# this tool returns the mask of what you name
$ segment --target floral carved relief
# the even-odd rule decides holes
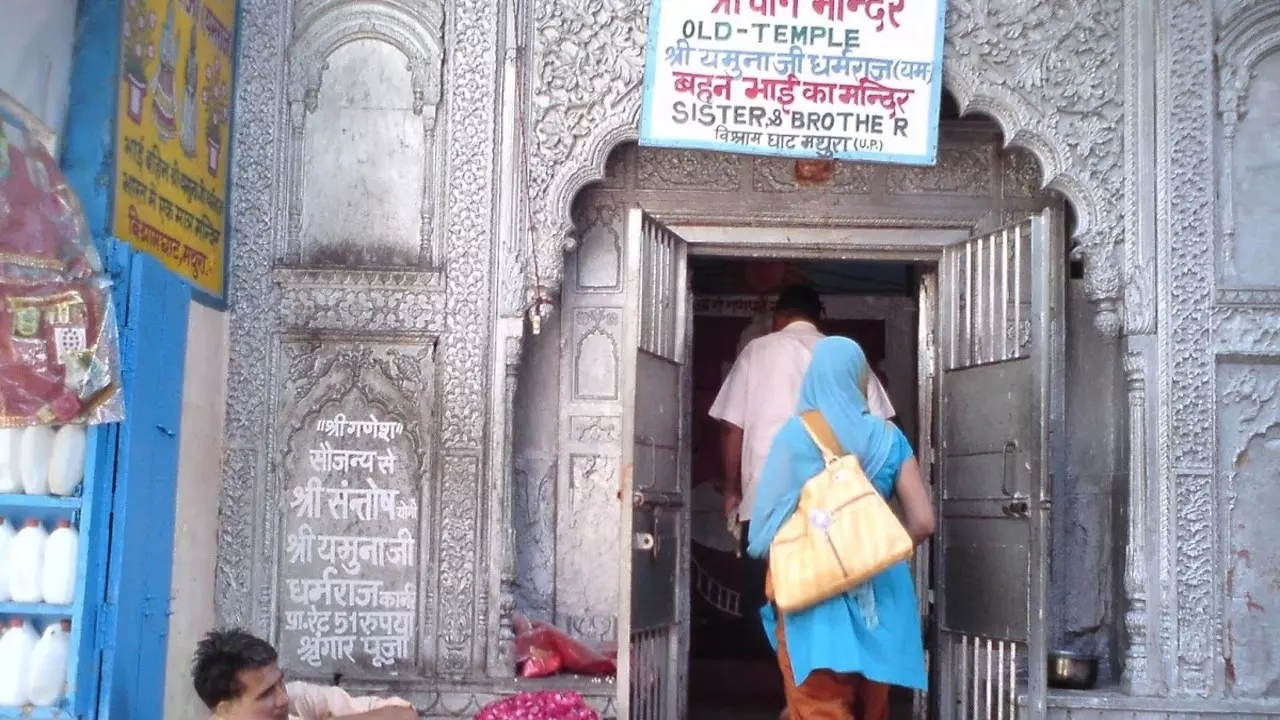
[[[1085,259],[1088,291],[1097,308],[1097,324],[1109,334],[1118,334],[1124,266],[1118,253],[1123,239],[1122,209],[1123,187],[1121,122],[1124,111],[1118,54],[1121,7],[1120,0],[1091,0],[1074,4],[1041,3],[1030,7],[1013,0],[955,0],[948,4],[945,76],[965,111],[987,113],[999,121],[1009,142],[1033,153],[1042,167],[1044,184],[1063,193],[1074,203],[1080,221],[1074,242]],[[544,287],[558,288],[563,267],[562,252],[571,242],[570,201],[580,188],[602,176],[606,155],[617,142],[637,137],[648,7],[648,0],[546,0],[537,4],[530,54],[533,68],[530,134],[531,198],[534,227],[531,238]]]
[[[428,529],[439,552],[425,576],[421,623],[436,630],[423,649],[423,672],[433,676],[476,677],[506,655],[497,647],[508,640],[499,620],[491,640],[492,607],[510,608],[511,582],[482,530],[482,511],[492,493],[506,493],[506,476],[491,479],[485,457],[490,399],[489,358],[494,322],[491,311],[496,106],[500,17],[498,6],[486,0],[462,0],[447,4],[401,0],[365,2],[246,0],[241,3],[239,65],[235,105],[236,160],[232,172],[232,289],[226,449],[220,511],[216,605],[220,624],[245,626],[271,638],[280,622],[275,611],[279,585],[273,581],[279,548],[278,506],[279,488],[269,481],[277,456],[269,430],[278,415],[280,378],[288,374],[273,338],[286,330],[318,331],[321,338],[356,332],[434,337],[439,411],[425,437],[432,438],[430,461],[437,507]],[[422,221],[440,229],[439,254],[429,266],[396,271],[302,268],[289,240],[296,209],[290,206],[296,136],[317,96],[327,52],[317,51],[372,34],[402,42],[413,78],[411,112],[421,114],[429,131],[438,106],[441,117],[430,173],[442,173],[431,181],[444,190]],[[448,697],[442,693],[434,710],[475,704],[474,695]],[[307,32],[323,25],[325,36],[292,49]],[[448,74],[429,64],[442,62],[448,46]],[[319,19],[339,16],[342,22],[322,23]]]

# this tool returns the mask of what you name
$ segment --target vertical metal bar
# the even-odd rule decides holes
[[[667,357],[667,302],[668,298],[667,277],[667,270],[671,264],[667,258],[667,248],[672,239],[667,237],[666,229],[659,229],[657,246],[658,254],[657,259],[658,278],[654,285],[654,308],[658,312],[653,314],[657,320],[654,324],[654,355],[661,357]]]
[[[960,691],[960,717],[967,719],[970,713],[969,696],[969,635],[961,634],[959,673],[957,678]]]
[[[647,670],[648,682],[646,686],[643,717],[647,720],[653,717],[653,699],[657,686],[661,679],[655,671],[653,660],[653,640],[651,631],[646,631],[644,644],[645,650],[645,666]]]
[[[987,275],[987,316],[986,320],[987,330],[986,334],[988,346],[987,350],[988,360],[992,361],[1000,359],[997,354],[997,339],[995,333],[996,301],[998,297],[996,278],[996,235],[988,237],[987,246],[988,250]]]
[[[985,717],[990,718],[991,716],[993,683],[992,662],[993,653],[992,650],[992,639],[986,638],[984,651],[985,657],[984,679],[985,697]]]
[[[649,322],[649,351],[654,354],[660,354],[661,310],[661,295],[662,269],[661,265],[663,237],[659,226],[651,221],[651,239],[649,247],[650,269],[650,279],[648,283],[650,295],[650,300],[648,316]]]
[[[946,343],[948,360],[946,364],[946,371],[955,368],[958,363],[958,344],[960,318],[959,314],[960,302],[959,284],[960,278],[958,267],[958,250],[950,247],[945,253],[944,259],[947,265],[944,276],[949,278],[947,285],[949,291],[946,301],[948,309],[947,314],[947,329],[942,340]]]
[[[648,351],[657,355],[660,323],[660,298],[658,285],[661,281],[661,269],[660,265],[661,247],[661,233],[655,223],[651,221],[650,228],[650,239],[648,247],[649,267],[649,279],[647,283],[650,300],[647,315],[649,325],[648,340]]]
[[[1009,674],[1009,712],[1010,718],[1016,718],[1017,690],[1017,644],[1010,642],[1010,656],[1008,668]]]
[[[668,691],[670,678],[666,671],[664,646],[667,634],[664,629],[658,629],[654,631],[653,653],[653,660],[657,681],[654,689],[652,711],[655,718],[663,717],[665,706],[665,701]]]
[[[675,281],[676,297],[678,304],[675,320],[677,342],[676,353],[676,361],[687,366],[691,361],[690,354],[692,343],[692,324],[691,315],[692,311],[691,292],[688,275],[688,249],[683,240],[678,243],[676,255],[676,276]]]
[[[974,324],[973,261],[973,243],[968,241],[965,245],[965,320],[963,325],[965,337],[966,354],[961,363],[966,367],[973,365],[974,349],[974,337],[973,328]]]
[[[648,669],[649,683],[646,690],[645,709],[645,715],[646,720],[655,716],[655,697],[659,690],[662,678],[655,665],[654,658],[654,639],[652,631],[646,631],[645,645],[646,649],[646,660],[645,665]]]
[[[979,321],[982,327],[983,347],[983,361],[988,362],[994,360],[994,339],[991,333],[990,320],[993,305],[994,279],[991,262],[995,240],[995,234],[984,237],[982,246],[983,256],[981,263],[983,276],[982,284],[983,292],[983,315]]]
[[[938,286],[940,290],[937,307],[939,311],[938,326],[938,341],[940,345],[940,355],[939,372],[944,372],[952,367],[953,363],[951,333],[946,330],[954,321],[954,286],[951,274],[951,264],[952,250],[948,248],[943,250],[938,272],[939,280]],[[951,290],[944,296],[941,292],[945,290]]]
[[[664,233],[663,252],[663,283],[662,308],[663,306],[662,351],[661,356],[668,359],[674,359],[674,321],[673,314],[675,309],[674,296],[674,239],[668,230]]]
[[[644,720],[650,717],[649,698],[654,680],[649,659],[649,644],[647,631],[642,631],[638,636],[638,642],[639,654],[638,665],[641,670],[640,675],[637,679],[639,694],[638,701],[639,717]]]
[[[1015,227],[1014,249],[1014,295],[1015,299],[1014,306],[1014,344],[1012,357],[1020,357],[1022,350],[1022,309],[1024,293],[1023,282],[1023,241],[1022,224]]]
[[[978,337],[978,356],[973,365],[986,363],[988,354],[987,341],[987,247],[992,239],[988,237],[979,237],[977,250],[978,266],[977,288],[978,292],[978,305],[975,309],[973,323],[978,326],[973,335]]]
[[[1005,712],[1005,697],[1006,693],[1005,672],[1005,653],[1007,641],[1002,641],[999,643],[997,665],[997,705],[996,720],[1004,720]]]
[[[980,695],[979,674],[980,663],[979,660],[979,649],[980,643],[975,635],[972,645],[972,663],[970,675],[971,681],[971,698],[972,720],[987,720],[979,715],[979,699]]]
[[[671,677],[667,672],[666,655],[665,651],[669,634],[665,629],[655,630],[654,647],[654,663],[658,681],[655,686],[653,710],[655,718],[664,717],[666,705],[666,699],[669,693]]]
[[[670,330],[669,357],[673,362],[680,362],[679,350],[684,338],[682,325],[680,323],[680,311],[686,289],[681,283],[682,277],[680,270],[682,241],[672,233],[669,255],[669,308],[668,313]]]
[[[667,672],[666,656],[667,634],[665,629],[654,630],[653,659],[657,681],[654,689],[652,711],[654,718],[660,718],[665,716],[666,698],[669,692],[671,678]]]
[[[1009,293],[1009,230],[1005,229],[1001,234],[1001,304],[1000,327],[1001,346],[1000,354],[1003,361],[1011,358],[1008,347],[1008,313]]]
[[[652,654],[652,640],[650,631],[645,631],[643,644],[644,652],[644,661],[643,666],[646,670],[646,684],[644,688],[644,696],[642,706],[642,719],[647,720],[653,716],[653,704],[652,700],[655,686],[660,680],[654,672]]]
[[[969,269],[974,291],[971,304],[971,315],[972,319],[971,328],[971,355],[969,365],[977,365],[983,361],[983,346],[982,325],[984,292],[983,285],[984,275],[982,270],[984,247],[984,238],[980,236],[974,239],[971,243],[972,251]]]
[[[640,255],[639,270],[640,294],[638,319],[639,327],[639,339],[638,344],[641,349],[648,349],[648,327],[647,318],[650,299],[650,287],[651,275],[649,270],[650,236],[650,224],[646,215],[641,224],[641,231],[637,240],[640,245],[639,251]]]
[[[649,663],[653,680],[650,686],[648,709],[649,717],[657,719],[660,705],[660,698],[662,694],[664,678],[658,659],[659,630],[652,630],[649,634]]]

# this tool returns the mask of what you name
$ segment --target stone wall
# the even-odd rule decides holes
[[[246,0],[242,3],[231,243],[233,266],[228,408],[216,592],[219,621],[248,627],[285,644],[280,649],[299,676],[332,680],[334,672],[381,687],[416,677],[510,677],[509,628],[499,620],[510,585],[502,582],[502,516],[490,514],[506,497],[502,439],[494,446],[492,390],[502,393],[505,355],[495,355],[494,267],[502,33],[505,26],[495,4],[487,0],[441,3]],[[395,628],[396,641],[379,648],[356,643],[353,663],[335,659],[330,635],[281,610],[325,572],[297,566],[286,544],[303,542],[296,502],[316,468],[309,458],[339,415],[398,426],[393,473],[355,473],[355,488],[364,489],[367,474],[381,490],[396,489],[394,525],[408,533],[409,557],[396,556],[395,588],[388,575],[378,592],[407,590],[409,629]],[[483,698],[437,682],[404,687],[430,716],[465,713]],[[307,528],[325,538],[406,539],[384,522],[324,519]],[[333,441],[333,449],[385,453],[360,432]],[[326,492],[337,489],[338,478],[318,473]],[[396,662],[379,666],[373,657],[391,652]],[[316,639],[326,646],[314,664]]]
[[[431,389],[426,403],[404,422],[424,449],[416,481],[420,515],[414,674],[449,679],[415,695],[429,716],[464,714],[484,696],[467,689],[474,679],[509,675],[507,612],[515,594],[515,527],[545,533],[547,520],[525,517],[568,477],[563,445],[549,449],[544,389],[515,401],[517,378],[561,392],[570,375],[548,386],[550,357],[566,358],[576,317],[566,310],[540,321],[546,332],[524,346],[524,312],[559,296],[574,225],[571,200],[590,181],[619,177],[608,151],[636,134],[647,0],[535,0],[527,6],[465,0],[450,4],[332,0],[243,0],[232,211],[233,268],[228,407],[216,591],[219,618],[278,638],[280,597],[289,590],[280,563],[289,428],[279,422],[286,384],[308,378],[331,383],[325,363],[339,347],[376,361],[374,386]],[[1092,552],[1124,538],[1125,682],[1138,695],[1275,698],[1273,670],[1251,652],[1270,640],[1266,614],[1277,597],[1260,579],[1273,575],[1263,477],[1274,474],[1270,396],[1280,325],[1280,281],[1265,261],[1274,224],[1255,188],[1268,186],[1273,132],[1264,121],[1274,105],[1278,3],[1213,0],[1163,4],[1091,0],[1064,7],[1002,0],[949,1],[945,76],[962,109],[993,116],[1008,142],[1031,153],[1041,166],[1040,183],[1065,194],[1079,214],[1073,245],[1085,266],[1068,327],[1079,374],[1094,381],[1123,330],[1123,378],[1107,376],[1067,410],[1076,428],[1110,395],[1127,404],[1128,422],[1097,428],[1099,439],[1068,450],[1078,482],[1058,483],[1060,504],[1098,518],[1123,513],[1125,531],[1110,539],[1059,526]],[[656,156],[638,163],[646,178],[697,178],[715,198],[729,174],[759,164],[745,179],[765,209],[806,203],[761,161],[732,158],[700,163]],[[836,183],[931,191],[926,171],[879,168],[869,177],[847,168]],[[1083,633],[1108,612],[1072,599],[1081,616],[1064,621],[1059,640]],[[529,607],[556,610],[540,570],[518,588]],[[361,165],[360,150],[379,147],[370,133],[400,141],[407,151],[379,156],[379,173]],[[521,567],[543,567],[556,555],[542,546],[519,549]],[[520,505],[508,502],[512,473],[538,478]],[[1129,467],[1123,474],[1107,468],[1126,425]],[[367,64],[384,83],[343,83],[344,70]],[[925,203],[935,223],[960,208],[935,196]],[[358,189],[385,186],[389,172],[412,179],[380,197]],[[539,426],[526,427],[510,408],[537,408]],[[511,455],[507,429],[521,428],[521,451]],[[866,197],[843,206],[852,213],[875,208]],[[557,410],[554,434],[572,428]],[[1106,580],[1090,603],[1108,603]]]
[[[1216,419],[1217,447],[1211,458],[1217,468],[1212,478],[1220,528],[1210,545],[1215,551],[1215,578],[1222,623],[1215,635],[1222,658],[1217,681],[1225,692],[1240,698],[1280,700],[1280,672],[1272,650],[1280,645],[1280,633],[1273,615],[1280,606],[1280,554],[1274,549],[1279,538],[1272,511],[1280,501],[1277,471],[1280,467],[1280,265],[1275,262],[1280,208],[1266,192],[1280,180],[1280,131],[1273,119],[1280,113],[1280,2],[1242,3],[1220,2],[1218,10],[1218,74],[1216,128],[1222,151],[1214,165],[1218,178],[1218,241],[1211,249],[1216,268],[1212,311],[1214,366],[1210,377],[1217,401],[1210,411]]]

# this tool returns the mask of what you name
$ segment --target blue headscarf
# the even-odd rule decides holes
[[[841,337],[827,337],[816,345],[801,388],[796,415],[813,410],[820,411],[845,453],[857,456],[867,477],[874,477],[886,461],[893,446],[895,426],[871,413],[866,395],[871,371],[863,350],[855,341]],[[776,533],[796,509],[804,483],[823,468],[822,455],[797,418],[792,418],[779,432],[772,445],[760,478],[750,527],[748,553],[763,558]]]

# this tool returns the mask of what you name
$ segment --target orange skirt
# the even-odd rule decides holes
[[[888,720],[889,714],[890,686],[868,680],[861,675],[833,672],[829,670],[813,670],[801,686],[796,686],[786,647],[785,630],[781,611],[777,627],[778,659],[783,679],[789,720]]]

